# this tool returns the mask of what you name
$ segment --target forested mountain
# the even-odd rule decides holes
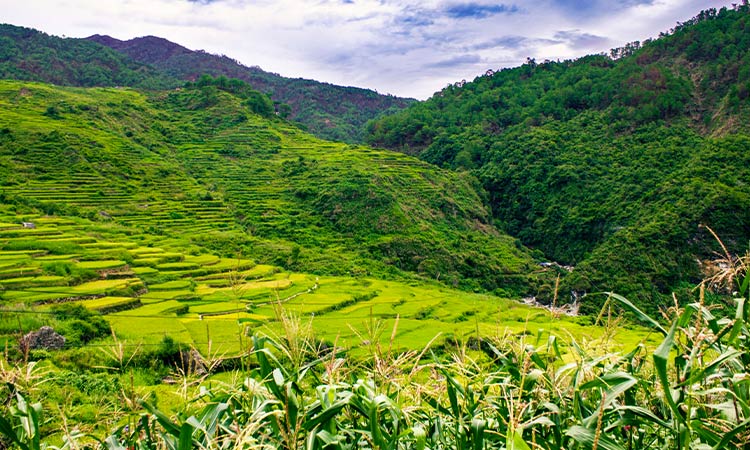
[[[349,142],[362,142],[364,123],[388,111],[400,110],[415,101],[379,94],[373,90],[338,86],[312,80],[287,78],[252,67],[245,67],[229,57],[214,55],[201,51],[193,51],[164,39],[151,36],[122,41],[106,36],[95,35],[87,39],[61,38],[31,29],[0,23],[0,78],[47,82],[59,85],[80,86],[126,86],[149,89],[162,89],[182,86],[187,81],[195,81],[204,74],[242,79],[264,94],[271,94],[278,114],[300,123],[312,133],[324,138]]]
[[[344,87],[302,78],[289,78],[265,71],[257,67],[246,67],[230,57],[215,55],[202,51],[194,51],[164,39],[150,36],[121,41],[108,36],[94,35],[87,39],[103,44],[127,55],[136,61],[148,64],[175,78],[192,81],[204,74],[241,79],[247,82],[254,88],[269,95],[276,102],[281,114],[305,125],[310,132],[324,138],[349,142],[362,142],[364,123],[387,111],[399,110],[411,104],[414,100],[379,94],[373,90],[350,87]]]
[[[60,85],[83,86],[129,86],[141,88],[156,89],[175,87],[181,85],[183,81],[164,75],[155,69],[133,60],[125,55],[93,42],[80,39],[62,38],[51,36],[33,29],[4,24],[0,24],[0,78],[33,81],[41,81]]]
[[[504,289],[521,293],[527,288],[527,275],[536,269],[529,252],[491,226],[489,214],[470,179],[401,154],[318,140],[275,115],[270,100],[241,81],[204,77],[177,90],[140,92],[129,89],[98,88],[92,89],[54,87],[42,84],[7,81],[0,82],[0,180],[3,203],[32,206],[46,212],[128,223],[145,223],[151,233],[183,236],[224,256],[248,255],[260,261],[310,273],[421,277],[467,288]]]
[[[666,299],[665,294],[710,272],[705,260],[719,247],[703,225],[711,227],[733,251],[746,251],[750,234],[750,121],[750,16],[747,5],[731,10],[707,10],[656,39],[614,50],[610,53],[561,62],[528,60],[523,66],[485,74],[472,82],[448,86],[428,100],[399,113],[368,124],[368,142],[418,156],[425,161],[477,175],[488,192],[496,224],[553,260],[577,266],[561,285],[564,290],[585,291],[614,290],[632,296],[653,307]],[[539,293],[549,297],[549,286]]]

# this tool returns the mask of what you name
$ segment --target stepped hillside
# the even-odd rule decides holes
[[[175,78],[193,81],[205,74],[241,79],[247,82],[254,88],[264,93],[269,93],[273,100],[281,104],[281,112],[288,117],[305,125],[310,132],[323,138],[348,142],[362,142],[363,129],[366,122],[387,111],[399,110],[411,104],[414,100],[379,94],[373,90],[338,86],[306,79],[285,77],[265,71],[257,67],[246,67],[230,57],[210,54],[203,51],[194,51],[159,37],[149,36],[123,41],[108,36],[94,35],[87,39],[112,48],[130,57],[134,60],[154,67]]]
[[[0,173],[3,203],[35,208],[45,213],[78,216],[136,226],[155,234],[179,236],[228,258],[240,254],[290,269],[323,274],[373,275],[399,278],[419,276],[462,287],[523,293],[535,265],[528,253],[515,240],[496,231],[471,179],[398,153],[318,140],[274,115],[266,98],[239,81],[203,79],[201,83],[174,90],[141,92],[114,88],[62,88],[41,84],[7,81],[0,83]]]
[[[610,55],[592,55],[571,62],[529,61],[521,67],[488,73],[470,82],[445,88],[427,101],[368,125],[368,142],[417,156],[428,162],[477,175],[486,190],[498,225],[553,260],[577,267],[561,284],[562,289],[582,292],[617,290],[653,308],[671,299],[665,295],[708,274],[712,266],[705,263],[719,247],[704,225],[712,228],[732,251],[745,253],[750,235],[750,128],[750,16],[747,5],[731,10],[708,10],[656,39],[613,50]],[[550,298],[552,288],[542,286],[539,298]]]

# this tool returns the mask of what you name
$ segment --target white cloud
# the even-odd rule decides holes
[[[99,33],[123,39],[147,35],[160,36],[190,48],[228,55],[247,65],[255,65],[286,76],[312,78],[339,84],[367,87],[398,95],[425,98],[449,83],[479,75],[489,68],[495,69],[521,64],[528,56],[542,60],[572,58],[652,37],[695,15],[703,8],[728,6],[732,1],[680,0],[535,0],[430,0],[426,1],[404,0],[129,0],[113,1],[91,0],[0,0],[4,22],[36,28],[51,34],[81,37]]]

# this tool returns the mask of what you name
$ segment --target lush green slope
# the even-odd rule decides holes
[[[61,439],[57,429],[67,422],[89,435],[108,433],[126,424],[144,399],[172,413],[190,408],[189,393],[198,390],[196,384],[210,375],[213,383],[248,377],[245,367],[258,367],[250,353],[254,336],[278,336],[305,352],[296,354],[304,364],[319,357],[307,350],[321,349],[336,366],[346,362],[352,369],[384,348],[399,361],[431,343],[432,356],[500,335],[517,344],[525,339],[554,342],[553,335],[575,337],[580,344],[597,348],[629,348],[648,339],[647,330],[618,330],[616,339],[612,328],[592,327],[589,319],[561,316],[502,297],[460,291],[429,281],[376,279],[362,276],[337,277],[287,271],[246,258],[220,257],[205,247],[226,223],[219,220],[223,213],[214,208],[215,219],[202,221],[205,229],[201,232],[172,217],[166,230],[164,216],[143,214],[106,220],[44,214],[21,202],[0,204],[0,330],[2,395],[12,399],[17,392],[46,406],[40,433],[48,443]],[[38,331],[47,325],[66,340],[57,347],[35,347],[21,336]],[[0,407],[0,418],[13,421],[12,406]],[[76,194],[49,190],[50,196],[67,197]],[[169,211],[179,212],[176,203],[160,205]],[[572,358],[573,351],[560,344],[559,350]],[[110,197],[104,205],[123,202]]]
[[[528,254],[511,238],[496,231],[470,177],[460,176],[398,153],[320,141],[270,114],[268,119],[252,111],[264,112],[263,98],[237,82],[226,85],[222,79],[183,89],[145,94],[126,89],[79,89],[15,82],[0,83],[0,168],[5,202],[35,205],[46,211],[80,215],[96,219],[144,223],[153,233],[179,233],[228,257],[240,253],[289,268],[327,274],[368,274],[404,276],[404,271],[470,288],[524,290],[533,264]]]
[[[295,79],[264,71],[258,67],[247,67],[228,57],[191,50],[161,38],[150,36],[123,41],[106,36],[94,35],[88,39],[110,47],[138,61],[152,66],[175,78],[192,81],[204,74],[242,79],[261,92],[268,93],[279,105],[281,113],[305,125],[310,132],[322,138],[350,142],[362,142],[364,125],[368,121],[387,111],[399,110],[411,104],[413,100],[384,95],[368,89],[338,86],[300,78]]]
[[[701,279],[702,261],[716,248],[713,238],[700,225],[710,225],[734,250],[743,251],[750,235],[750,189],[744,180],[750,179],[750,139],[746,135],[750,109],[747,96],[750,91],[750,15],[746,6],[736,10],[710,10],[655,40],[614,50],[610,56],[596,55],[574,61],[538,63],[532,60],[520,67],[482,76],[462,86],[449,86],[428,101],[369,125],[369,142],[405,152],[442,166],[469,171],[479,177],[489,194],[494,216],[506,231],[555,260],[578,266],[563,282],[563,288],[584,291],[611,289],[637,296],[652,306],[659,304],[661,296],[685,283]]]

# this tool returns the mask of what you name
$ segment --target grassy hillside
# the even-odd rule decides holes
[[[242,84],[224,87],[219,79],[216,84],[145,94],[126,89],[77,89],[16,82],[0,82],[0,135],[3,202],[35,206],[48,213],[73,214],[103,221],[138,223],[153,233],[180,234],[225,256],[250,255],[259,261],[322,274],[368,274],[403,277],[406,272],[466,288],[500,289],[520,293],[527,287],[527,274],[535,269],[531,257],[514,240],[496,231],[470,177],[462,177],[401,154],[317,140],[286,122],[252,112],[263,109],[262,96],[254,96]]]
[[[347,142],[362,142],[364,124],[387,111],[397,111],[411,104],[414,100],[379,94],[373,90],[339,86],[301,78],[289,78],[265,71],[256,66],[248,67],[229,57],[210,54],[206,52],[191,50],[164,39],[150,36],[123,41],[106,36],[95,35],[86,39],[102,44],[127,55],[134,60],[152,66],[177,79],[194,81],[204,74],[242,79],[261,92],[269,94],[278,104],[281,113],[302,124],[312,133],[322,138]]]
[[[710,10],[654,40],[613,50],[611,55],[593,55],[569,62],[529,61],[523,66],[484,75],[465,85],[449,86],[426,102],[368,125],[370,143],[421,156],[423,160],[476,175],[489,194],[493,215],[503,229],[554,260],[578,266],[563,282],[563,289],[584,292],[612,289],[632,296],[655,309],[673,289],[702,279],[706,260],[716,248],[713,237],[701,225],[711,226],[735,252],[745,251],[750,233],[750,190],[744,181],[748,178],[750,140],[748,132],[750,80],[750,45],[747,29],[750,19],[746,5],[735,10]],[[540,296],[549,298],[549,287],[541,289]]]
[[[165,233],[148,214],[128,217],[128,221],[89,219],[59,214],[47,215],[21,202],[0,206],[0,344],[5,349],[0,359],[3,383],[0,393],[12,402],[1,407],[0,416],[13,426],[2,427],[0,441],[7,442],[18,418],[14,408],[19,397],[44,406],[44,415],[34,432],[41,441],[59,446],[67,423],[89,437],[136,429],[145,401],[171,414],[192,410],[199,386],[229,386],[256,373],[258,350],[268,335],[289,346],[290,352],[277,355],[285,362],[300,365],[324,360],[348,372],[376,355],[384,358],[376,371],[401,371],[407,362],[419,363],[418,350],[429,345],[432,355],[449,355],[458,350],[481,358],[480,348],[499,338],[508,342],[555,342],[555,335],[577,340],[557,347],[559,358],[574,359],[580,347],[617,350],[645,343],[654,346],[646,330],[591,326],[591,319],[561,316],[506,298],[455,290],[434,282],[334,276],[289,271],[245,257],[220,257],[205,247],[219,233],[171,224]],[[66,340],[59,348],[31,348],[22,337],[49,325]],[[315,368],[315,380],[323,374]]]

